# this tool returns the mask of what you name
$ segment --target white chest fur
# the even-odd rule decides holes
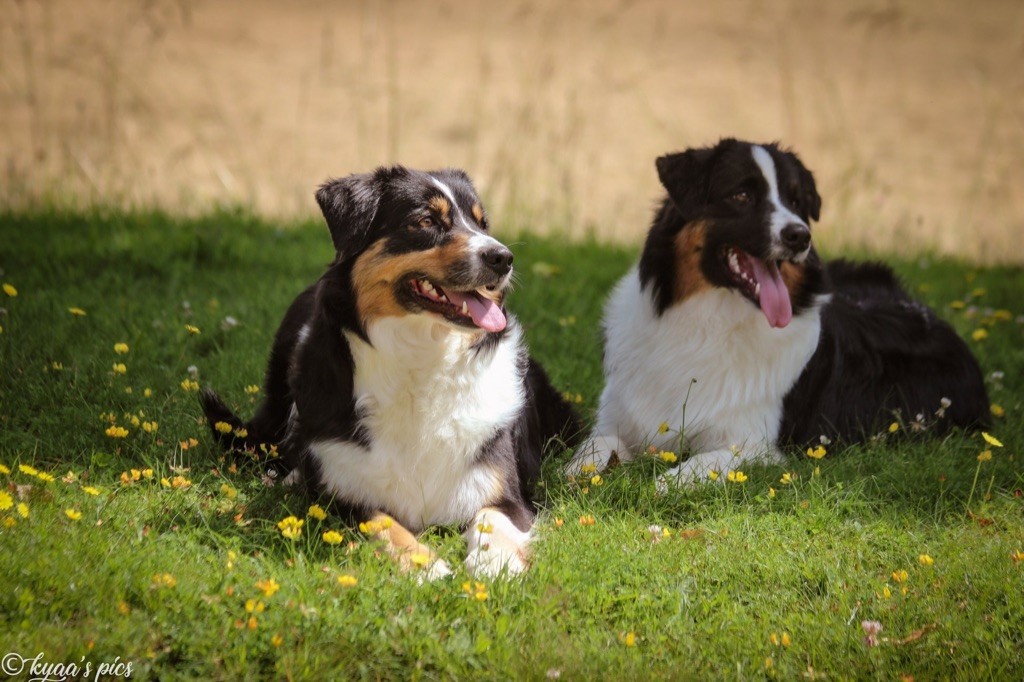
[[[521,410],[524,398],[522,378],[516,364],[521,332],[513,327],[497,347],[480,353],[470,348],[472,338],[444,325],[418,316],[377,320],[368,331],[372,346],[353,335],[347,335],[355,365],[354,388],[356,402],[371,444],[369,450],[353,443],[337,441],[319,442],[311,445],[321,464],[321,478],[325,488],[350,501],[384,509],[414,531],[428,525],[466,522],[483,506],[492,502],[502,483],[497,471],[486,463],[477,462],[481,447],[502,427],[508,425]]]
[[[753,454],[773,447],[779,430],[783,399],[794,384],[817,346],[820,332],[820,317],[818,308],[804,312],[783,329],[772,329],[758,309],[734,291],[714,288],[694,295],[657,316],[648,294],[642,291],[635,268],[617,286],[606,307],[605,389],[602,395],[595,435],[615,436],[629,449],[650,443],[659,448],[678,449],[681,426],[691,449],[697,453],[735,446]],[[666,421],[673,431],[658,435],[658,426]]]

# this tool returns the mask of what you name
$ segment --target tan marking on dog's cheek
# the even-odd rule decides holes
[[[803,291],[806,279],[806,266],[803,264],[796,264],[788,262],[783,262],[780,268],[780,275],[789,293],[791,300],[799,297]]]
[[[482,207],[479,203],[474,203],[471,209],[473,215],[477,223],[482,225],[483,221],[484,215]]]
[[[701,266],[706,238],[707,226],[703,223],[693,223],[683,228],[676,237],[674,243],[676,269],[674,287],[674,303],[678,303],[712,286],[704,276]]]
[[[447,198],[440,196],[435,196],[428,201],[428,206],[441,215],[442,219],[446,225],[451,225],[451,205]]]
[[[380,240],[357,258],[352,270],[352,283],[356,301],[356,305],[360,320],[365,326],[371,319],[400,316],[408,314],[407,310],[396,301],[394,289],[394,283],[406,270],[402,267],[401,258],[383,256],[384,240]]]

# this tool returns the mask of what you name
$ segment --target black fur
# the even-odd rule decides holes
[[[359,256],[381,241],[386,257],[440,247],[458,237],[459,225],[449,224],[429,204],[443,194],[430,178],[439,178],[449,187],[463,215],[470,216],[479,200],[467,176],[459,170],[434,171],[429,174],[396,166],[327,182],[315,193],[334,242],[336,257],[323,276],[292,303],[275,337],[265,380],[265,399],[251,420],[245,422],[230,411],[211,389],[204,390],[200,399],[214,435],[224,448],[260,453],[275,445],[281,453],[279,469],[282,473],[299,466],[313,496],[331,497],[321,482],[320,463],[307,447],[313,442],[339,440],[371,447],[373,434],[364,428],[354,394],[355,367],[352,352],[343,332],[353,333],[369,343],[352,276]],[[502,495],[492,501],[522,528],[528,528],[534,515],[533,488],[546,447],[553,438],[573,442],[582,430],[576,414],[551,385],[543,369],[522,350],[520,359],[527,398],[524,409],[511,425],[499,431],[480,449],[479,458],[500,466],[505,478]],[[360,521],[377,512],[391,513],[386,507],[367,508],[336,498],[329,501],[335,512]],[[517,321],[509,314],[506,330],[483,333],[471,353],[493,353]],[[248,431],[246,438],[222,434],[213,427],[219,420]],[[397,290],[394,297],[415,314],[418,304],[406,291]],[[454,268],[454,284],[469,283],[474,273]],[[484,216],[472,228],[486,233],[488,225]],[[305,342],[299,343],[301,329],[307,328]]]

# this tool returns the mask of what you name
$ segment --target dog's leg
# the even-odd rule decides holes
[[[509,576],[520,574],[528,567],[529,553],[529,544],[532,537],[532,527],[524,531],[519,529],[508,515],[495,507],[485,507],[476,514],[465,532],[469,551],[465,562],[467,570],[471,576],[493,578],[505,570]]]
[[[615,436],[592,435],[577,451],[573,458],[566,466],[565,473],[570,476],[576,476],[582,473],[591,473],[605,470],[616,460],[620,462],[628,462],[634,458],[634,453],[619,437]]]
[[[452,571],[446,562],[440,558],[427,546],[419,542],[413,534],[389,515],[377,512],[370,520],[360,524],[360,530],[383,542],[388,553],[399,564],[403,571],[422,570],[422,580],[433,581],[450,575]]]
[[[745,454],[742,450],[733,448],[715,450],[694,455],[678,466],[666,472],[659,477],[656,485],[659,492],[665,492],[670,486],[687,484],[709,479],[715,471],[717,482],[725,482],[729,472],[736,470],[742,463],[778,463],[782,461],[782,454],[772,445],[761,453],[754,455]]]

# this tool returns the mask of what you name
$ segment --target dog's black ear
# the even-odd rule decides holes
[[[685,218],[705,203],[708,192],[708,168],[714,149],[710,148],[695,148],[683,152],[668,154],[660,157],[655,161],[660,181],[667,191],[672,202]]]
[[[816,188],[816,184],[813,175],[803,164],[799,159],[796,159],[799,172],[799,177],[801,197],[801,201],[806,215],[802,217],[818,221],[820,217],[821,203],[821,198]]]
[[[379,206],[382,194],[382,187],[376,173],[372,174],[355,174],[342,178],[329,180],[320,186],[316,193],[316,198],[330,231],[339,259],[361,250],[368,235]]]

